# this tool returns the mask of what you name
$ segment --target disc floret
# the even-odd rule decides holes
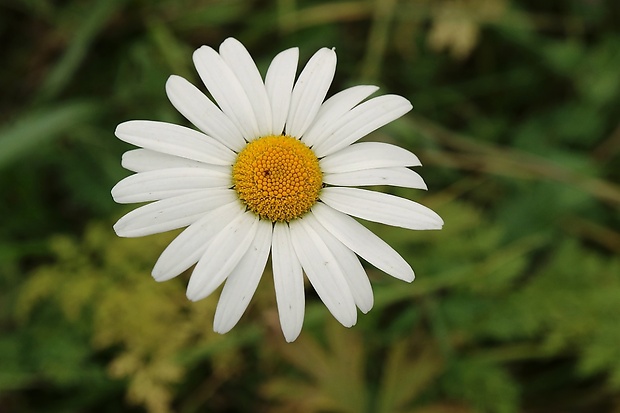
[[[322,184],[322,175],[317,157],[311,149],[295,138],[283,135],[278,136],[270,135],[252,141],[240,152],[233,166],[233,184],[240,198],[249,209],[264,219],[287,222],[300,217],[310,209],[318,199]]]

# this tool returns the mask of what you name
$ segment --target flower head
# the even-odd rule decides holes
[[[204,45],[192,55],[198,73],[216,103],[182,77],[170,76],[165,89],[173,106],[201,131],[157,121],[127,121],[116,128],[116,137],[141,148],[124,153],[121,165],[135,174],[120,181],[111,191],[116,203],[152,202],[125,215],[113,226],[118,236],[135,237],[186,227],[161,254],[151,274],[157,281],[169,280],[195,265],[187,290],[189,300],[202,300],[225,282],[215,313],[214,330],[224,334],[238,322],[255,291],[271,252],[276,298],[282,330],[287,341],[294,341],[301,331],[304,315],[304,272],[324,304],[339,322],[348,327],[356,323],[358,308],[366,314],[374,304],[371,285],[358,256],[391,276],[410,282],[415,278],[412,268],[395,250],[350,216],[409,229],[440,229],[444,222],[434,211],[405,198],[354,187],[380,185],[427,189],[421,177],[408,167],[421,165],[416,155],[388,143],[368,142],[356,143],[359,139],[408,112],[413,107],[405,98],[391,94],[365,100],[379,88],[370,85],[352,87],[325,99],[336,68],[336,52],[325,47],[314,54],[296,80],[298,48],[286,49],[273,59],[263,80],[247,49],[233,37],[223,41],[218,52]]]

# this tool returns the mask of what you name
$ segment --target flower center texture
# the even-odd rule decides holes
[[[322,175],[317,158],[311,149],[295,138],[288,136],[279,136],[269,135],[250,142],[239,154],[233,167],[233,179],[234,187],[240,198],[249,209],[261,217],[273,221],[289,221],[300,217],[312,207],[318,199],[319,193],[322,187]]]

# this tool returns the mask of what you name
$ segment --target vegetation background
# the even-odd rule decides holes
[[[0,217],[0,412],[303,412],[369,413],[568,412],[620,412],[620,17],[620,3],[615,0],[279,0],[275,2],[254,0],[1,0],[0,5]],[[110,226],[130,208],[113,204],[109,188],[129,173],[120,167],[120,155],[129,148],[112,135],[116,124],[129,119],[149,119],[185,123],[165,97],[164,84],[171,73],[200,84],[191,62],[191,52],[204,43],[216,47],[229,35],[242,40],[264,71],[273,55],[286,48],[299,45],[303,62],[321,46],[336,47],[339,63],[331,93],[356,83],[371,83],[412,100],[415,110],[369,138],[396,142],[420,156],[429,192],[388,189],[432,207],[446,220],[444,231],[415,232],[368,224],[410,261],[419,277],[410,286],[368,267],[377,299],[374,309],[349,330],[339,326],[309,288],[305,328],[296,343],[286,345],[280,333],[269,270],[250,307],[235,330],[223,336],[211,332],[216,295],[192,305],[183,296],[188,274],[160,285],[151,279],[149,270],[174,233],[137,239],[117,239]]]

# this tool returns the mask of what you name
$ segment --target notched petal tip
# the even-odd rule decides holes
[[[151,271],[151,275],[153,279],[157,282],[163,282],[167,280],[162,277],[163,273],[155,270],[155,268]]]
[[[440,230],[443,228],[444,222],[443,218],[436,212],[432,210],[430,208],[427,210],[433,214],[429,217],[433,220],[429,222],[429,227],[426,229],[435,230]]]
[[[440,216],[439,219],[437,223],[437,228],[434,228],[438,230],[439,230],[443,228],[444,224],[444,222],[442,218]]]
[[[396,107],[401,108],[402,113],[399,117],[407,113],[413,109],[412,103],[406,98],[400,95],[394,94],[388,94],[384,95],[381,95],[386,97],[386,99],[390,99],[392,101],[392,105],[396,108]]]
[[[324,53],[326,53],[334,56],[334,57],[336,56],[335,47],[330,48],[328,47],[321,47],[323,48],[319,49],[319,52]]]
[[[325,53],[326,63],[327,64],[331,65],[335,68],[337,64],[337,56],[335,50],[336,49],[333,49],[324,48],[320,50],[325,50],[324,55]]]

